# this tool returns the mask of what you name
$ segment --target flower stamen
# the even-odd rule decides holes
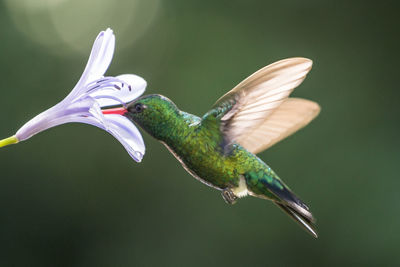
[[[124,85],[125,87],[125,82],[115,77],[103,77],[103,78],[92,82],[87,85],[87,89],[86,93],[90,93],[101,88],[113,88],[119,90],[121,90],[121,87],[117,84],[121,84],[123,89]],[[130,85],[129,88],[131,88]]]

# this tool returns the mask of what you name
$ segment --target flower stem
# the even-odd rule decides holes
[[[11,144],[15,144],[19,142],[18,138],[14,135],[14,136],[9,137],[2,140],[0,140],[0,147],[6,146]]]

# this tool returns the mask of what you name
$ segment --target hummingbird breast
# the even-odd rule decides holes
[[[200,117],[199,119],[186,121],[184,127],[174,127],[169,134],[169,137],[164,140],[160,140],[182,165],[185,170],[195,178],[205,184],[216,189],[221,190],[229,187],[232,188],[240,187],[240,181],[250,164],[257,163],[256,156],[252,154],[237,144],[234,143],[230,154],[225,156],[220,144],[221,141],[200,124]]]
[[[223,190],[223,188],[221,188],[216,185],[215,185],[209,181],[206,180],[201,177],[196,173],[193,171],[186,165],[185,160],[183,160],[179,154],[175,152],[172,148],[168,146],[165,142],[161,141],[161,143],[165,145],[165,146],[169,151],[181,164],[184,169],[192,176],[199,181],[205,184],[218,190]]]

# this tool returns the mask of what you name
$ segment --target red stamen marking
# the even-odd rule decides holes
[[[110,109],[102,110],[102,113],[106,115],[107,114],[114,114],[123,115],[128,112],[127,111],[125,108],[121,107],[122,108],[114,108]]]

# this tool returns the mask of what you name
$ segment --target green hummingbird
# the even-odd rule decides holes
[[[161,95],[149,95],[139,98],[128,104],[124,115],[166,146],[182,165],[188,173],[203,183],[220,191],[224,200],[230,204],[234,204],[237,199],[248,195],[270,200],[302,226],[316,238],[315,221],[309,209],[289,188],[268,165],[255,155],[268,148],[308,124],[319,112],[321,107],[316,103],[308,100],[297,98],[288,98],[289,94],[303,81],[312,66],[312,61],[305,58],[290,58],[268,65],[251,75],[218,100],[213,107],[202,118],[180,110],[171,100]]]

